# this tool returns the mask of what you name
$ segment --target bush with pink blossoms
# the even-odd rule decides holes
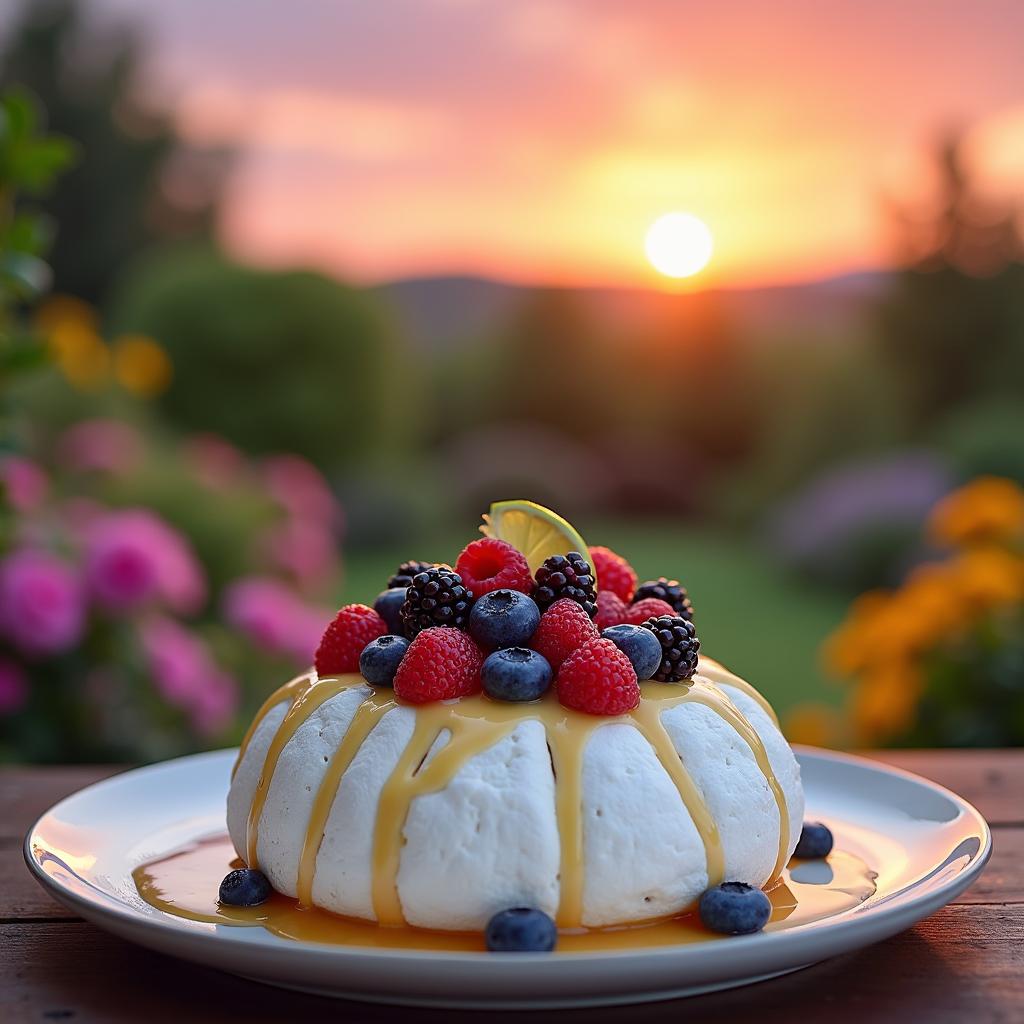
[[[9,553],[0,563],[0,634],[16,651],[30,659],[63,653],[78,643],[83,630],[85,610],[81,581],[78,571],[61,558],[44,550],[24,549]]]
[[[274,686],[309,664],[332,607],[326,596],[338,588],[341,511],[324,479],[311,464],[291,455],[252,460],[222,439],[206,436],[181,443],[157,442],[131,423],[91,419],[76,424],[38,451],[3,458],[0,468],[0,688],[0,760],[148,760],[237,741],[246,720]]]

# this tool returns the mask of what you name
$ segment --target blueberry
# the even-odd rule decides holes
[[[725,934],[747,934],[760,931],[768,921],[772,910],[771,903],[763,891],[748,884],[740,882],[726,882],[705,892],[699,901],[699,915],[704,925],[710,930]]]
[[[404,633],[404,629],[400,615],[400,610],[406,595],[406,588],[398,587],[383,591],[375,600],[373,607],[384,620],[390,633],[400,635]]]
[[[219,902],[230,906],[247,907],[260,905],[268,899],[272,892],[272,888],[266,876],[257,869],[242,868],[230,871],[221,882],[219,890]]]
[[[483,688],[489,696],[505,701],[518,702],[538,700],[551,685],[552,673],[551,666],[540,653],[521,647],[511,647],[496,651],[487,657],[482,666],[481,673]]]
[[[802,828],[800,838],[794,851],[794,856],[803,859],[818,859],[827,857],[832,850],[834,841],[832,833],[824,824],[817,822],[805,822]]]
[[[469,632],[478,643],[487,648],[499,648],[510,647],[527,644],[536,630],[540,620],[540,611],[536,603],[528,596],[517,591],[501,588],[484,595],[475,602],[469,620]]]
[[[362,651],[359,661],[360,672],[370,685],[383,686],[392,686],[395,674],[402,659],[409,646],[409,642],[405,637],[394,635],[385,635],[370,642]]]
[[[659,668],[663,655],[662,646],[656,635],[650,630],[637,625],[623,624],[606,628],[602,631],[601,636],[612,641],[629,659],[640,681],[651,679]]]
[[[499,912],[492,917],[486,926],[485,937],[488,950],[498,952],[548,952],[554,949],[557,941],[557,928],[552,918],[540,910],[529,908],[514,908]]]

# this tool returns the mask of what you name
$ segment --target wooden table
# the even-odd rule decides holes
[[[883,943],[768,982],[693,999],[613,1009],[493,1015],[572,1024],[641,1024],[664,1021],[749,1021],[794,1024],[889,1021],[916,1022],[1024,1022],[1024,752],[1020,751],[881,752],[873,756],[936,780],[973,801],[994,828],[994,857],[979,881],[953,904],[914,928]],[[53,902],[31,877],[22,861],[21,842],[31,823],[59,798],[116,770],[98,767],[0,768],[0,1021],[163,1022],[312,1020],[429,1022],[435,1024],[479,1020],[483,1014],[407,1010],[328,1000],[266,987],[158,955],[105,934]]]

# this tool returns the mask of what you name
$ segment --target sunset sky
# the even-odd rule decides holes
[[[233,178],[223,228],[233,250],[260,263],[312,263],[358,281],[461,271],[525,282],[648,284],[657,280],[643,253],[649,223],[668,210],[690,211],[710,226],[716,249],[701,282],[735,286],[815,278],[884,264],[889,254],[879,207],[882,193],[927,194],[921,153],[947,125],[970,125],[971,156],[994,191],[1024,193],[1024,4],[1017,0],[858,0],[793,2],[654,0],[390,0],[381,4],[331,0],[91,0],[92,13],[135,18],[150,38],[149,88],[175,109],[184,134],[198,143],[237,145],[244,155]]]

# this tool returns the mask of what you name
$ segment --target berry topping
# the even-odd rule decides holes
[[[266,876],[258,869],[242,868],[233,870],[224,877],[219,888],[219,902],[228,906],[247,907],[260,905],[269,898],[273,890]]]
[[[323,634],[314,659],[314,665],[318,675],[324,676],[358,672],[360,655],[367,644],[374,639],[387,633],[387,625],[381,616],[373,609],[361,604],[351,604],[341,608]]]
[[[596,576],[599,591],[610,591],[626,603],[631,602],[637,583],[637,575],[625,559],[607,547],[599,546],[591,546],[588,551]]]
[[[691,621],[693,617],[693,608],[685,588],[680,585],[678,581],[661,577],[657,580],[645,582],[636,589],[633,600],[637,602],[646,598],[654,598],[664,601],[672,607],[675,614]]]
[[[400,588],[405,590],[411,583],[413,578],[420,573],[435,567],[438,563],[417,561],[402,562],[395,574],[390,577],[387,584],[388,589]]]
[[[599,635],[598,629],[578,603],[569,599],[563,599],[556,602],[541,616],[540,623],[532,638],[531,647],[546,658],[556,673],[567,657],[589,640],[596,639]]]
[[[600,635],[605,639],[611,640],[629,659],[640,682],[652,678],[660,666],[662,659],[662,649],[659,641],[650,630],[637,625],[621,624],[604,629]]]
[[[599,629],[604,629],[608,627],[624,623],[627,617],[627,604],[616,594],[610,590],[599,590],[596,599],[597,608],[596,623]]]
[[[651,630],[662,646],[662,661],[653,678],[663,682],[676,682],[690,679],[696,671],[700,644],[692,622],[679,616],[664,615],[657,617],[653,617],[642,623],[643,628]]]
[[[481,688],[481,669],[485,655],[470,637],[459,630],[441,627],[433,627],[422,630],[409,646],[394,678],[394,693],[404,700],[414,703],[421,703],[458,698],[479,692]]]
[[[390,633],[395,634],[403,634],[404,628],[400,613],[405,600],[406,589],[397,587],[385,590],[376,598],[373,605],[374,609],[384,620]]]
[[[548,952],[554,949],[557,941],[557,928],[552,918],[540,910],[529,908],[513,908],[496,913],[487,924],[485,934],[487,950],[497,952]]]
[[[612,716],[624,714],[637,706],[640,700],[640,689],[636,674],[627,656],[610,640],[598,638],[588,642],[567,657],[558,672],[557,689],[560,702],[565,706],[591,714]]]
[[[527,644],[536,630],[541,618],[540,610],[531,598],[516,590],[503,589],[490,592],[477,600],[473,606],[469,620],[469,633],[484,647],[490,649],[509,647]]]
[[[394,635],[384,635],[370,642],[361,653],[359,661],[359,668],[365,680],[373,686],[391,686],[397,669],[409,647],[409,642],[405,637]]]
[[[832,850],[834,841],[832,833],[828,827],[819,822],[805,822],[802,827],[800,838],[794,851],[794,856],[803,859],[819,859],[827,857]]]
[[[435,566],[416,575],[407,590],[401,613],[405,634],[412,639],[422,630],[435,626],[466,627],[474,594],[463,585],[461,576],[446,566]]]
[[[666,615],[675,616],[675,610],[663,600],[652,598],[646,598],[638,601],[628,607],[626,616],[623,621],[637,625],[644,623],[648,618]]]
[[[511,647],[495,651],[484,662],[481,672],[483,689],[490,696],[496,699],[513,702],[533,701],[539,699],[550,687],[552,676],[551,666],[540,653],[521,647]]]
[[[462,578],[463,584],[478,598],[485,594],[501,589],[509,589],[529,594],[534,586],[527,559],[507,541],[488,537],[470,543],[460,554],[455,568]]]
[[[535,573],[536,585],[532,595],[543,612],[560,598],[568,598],[578,603],[586,612],[590,618],[595,618],[597,609],[595,583],[590,564],[579,552],[571,552],[566,555],[555,555],[545,560]]]
[[[716,932],[726,934],[747,934],[760,931],[768,921],[772,909],[770,901],[762,890],[741,882],[732,881],[723,883],[706,891],[699,900],[699,915],[705,927]]]

